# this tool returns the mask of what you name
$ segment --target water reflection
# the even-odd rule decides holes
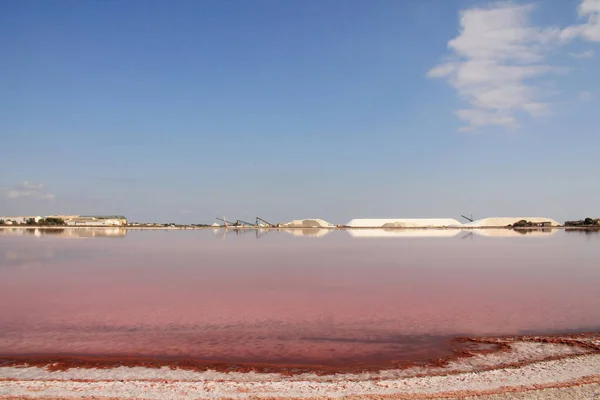
[[[470,237],[474,235],[488,237],[508,237],[512,238],[525,237],[548,237],[560,231],[556,229],[474,229],[467,230],[455,229],[402,229],[392,228],[368,229],[346,229],[349,235],[356,238],[435,238]],[[0,231],[0,236],[24,236],[70,238],[124,238],[127,234],[127,229],[122,227],[98,228],[77,228],[67,227],[45,228],[11,227],[2,227]],[[271,232],[284,232],[291,235],[318,238],[322,238],[336,229],[310,228],[280,229],[230,228],[212,228],[211,230],[216,237],[223,239],[229,236],[254,236],[259,239]],[[600,234],[600,230],[571,229],[567,228],[566,232],[575,232],[585,235],[595,235]]]
[[[348,233],[353,237],[360,238],[383,238],[388,237],[408,238],[412,237],[416,238],[429,237],[456,237],[461,231],[457,229],[348,229]]]
[[[45,228],[36,228],[18,227],[16,228],[4,228],[0,229],[0,236],[28,236],[41,237],[48,236],[62,238],[93,238],[98,237],[117,238],[121,238],[125,237],[128,229],[120,227],[100,228],[71,228],[67,227]]]
[[[241,228],[227,228],[212,228],[211,230],[217,238],[225,239],[229,236],[249,236],[254,235],[257,240],[265,235],[271,231],[268,229]]]
[[[557,233],[559,231],[556,229],[547,229],[541,228],[543,229],[474,229],[473,232],[479,236],[494,237],[537,237],[548,237]]]
[[[548,237],[557,233],[559,230],[551,229],[520,229],[516,230],[506,229],[473,229],[469,230],[453,229],[348,229],[347,231],[352,237],[361,238],[390,238],[394,237],[399,238],[448,238],[459,237],[462,239],[473,239],[473,235],[488,237],[495,237],[499,238],[504,237],[510,238],[529,237]]]
[[[537,231],[537,236],[497,229],[486,232],[518,234],[509,240],[480,237],[481,230],[356,229],[345,232],[328,229],[324,237],[319,230],[293,230],[297,234],[320,239],[307,241],[287,231],[251,229],[132,231],[122,240],[55,240],[66,232],[39,239],[29,233],[20,237],[0,237],[0,305],[0,345],[0,354],[95,354],[200,357],[213,360],[330,364],[337,362],[361,363],[373,360],[444,356],[448,335],[507,335],[575,331],[594,331],[600,328],[600,298],[597,286],[600,279],[600,234]],[[393,240],[354,240],[354,237],[399,237]],[[221,240],[216,235],[237,235],[231,240]],[[528,237],[548,237],[544,240],[520,240]]]
[[[566,228],[565,231],[571,233],[578,233],[583,235],[587,235],[591,236],[596,235],[600,235],[600,229],[582,229]]]
[[[14,266],[22,268],[41,267],[44,263],[54,258],[54,251],[50,248],[45,248],[43,249],[32,249],[27,251],[23,251],[6,249],[0,249],[0,267],[12,267]]]
[[[0,268],[5,267],[18,267],[24,269],[38,267],[42,267],[47,262],[51,260],[55,257],[55,250],[51,247],[46,246],[42,247],[37,247],[25,249],[18,247],[15,248],[6,246],[0,246]]]
[[[301,236],[319,238],[324,236],[335,229],[308,228],[278,229],[273,228],[269,229],[241,228],[213,228],[212,231],[216,237],[223,239],[229,236],[247,236],[254,235],[258,240],[271,232],[284,232],[296,236]]]
[[[309,228],[296,228],[294,229],[282,229],[281,231],[285,232],[294,236],[304,236],[317,238],[322,237],[330,233],[332,229]]]

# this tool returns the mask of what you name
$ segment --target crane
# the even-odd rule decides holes
[[[260,225],[260,221],[261,222],[265,224],[270,227],[276,227],[276,225],[272,224],[265,220],[259,217],[256,217],[256,225]]]
[[[228,221],[224,218],[219,218],[217,217],[216,219],[223,222],[226,227],[230,225],[236,226],[237,221],[236,223],[235,223]]]
[[[243,221],[238,219],[235,224],[237,225],[235,226],[255,226],[258,224],[254,224],[247,222]]]
[[[470,222],[471,222],[475,221],[473,219],[472,213],[470,218],[464,215],[461,215],[461,217],[462,217]]]

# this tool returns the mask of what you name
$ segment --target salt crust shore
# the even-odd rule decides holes
[[[44,398],[49,399],[93,398],[98,399],[265,399],[288,398],[319,399],[463,399],[583,399],[600,400],[600,335],[551,338],[530,337],[492,340],[507,345],[498,352],[476,353],[469,357],[461,357],[440,366],[426,367],[418,366],[377,372],[325,375],[307,373],[296,375],[286,375],[271,373],[225,373],[213,371],[198,371],[169,368],[121,367],[105,369],[88,368],[84,369],[74,368],[56,371],[46,367],[16,366],[0,367],[0,399]]]

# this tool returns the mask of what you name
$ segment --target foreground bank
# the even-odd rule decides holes
[[[390,370],[335,374],[309,372],[299,373],[218,372],[214,370],[196,370],[174,365],[158,367],[146,366],[99,368],[92,363],[82,368],[72,368],[59,362],[35,366],[4,360],[5,366],[0,368],[0,399],[28,398],[39,398],[154,399],[176,398],[180,399],[259,398],[269,399],[282,398],[326,399],[335,398],[419,399],[462,398],[469,396],[500,396],[525,399],[546,398],[547,393],[559,396],[553,398],[576,399],[587,393],[592,397],[600,387],[600,334],[580,334],[580,335],[460,339],[464,347],[453,358],[424,365],[406,365]]]

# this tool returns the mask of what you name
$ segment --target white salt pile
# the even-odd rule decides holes
[[[282,225],[282,227],[291,228],[335,228],[335,225],[321,219],[314,218],[311,219],[294,220],[288,223]]]

